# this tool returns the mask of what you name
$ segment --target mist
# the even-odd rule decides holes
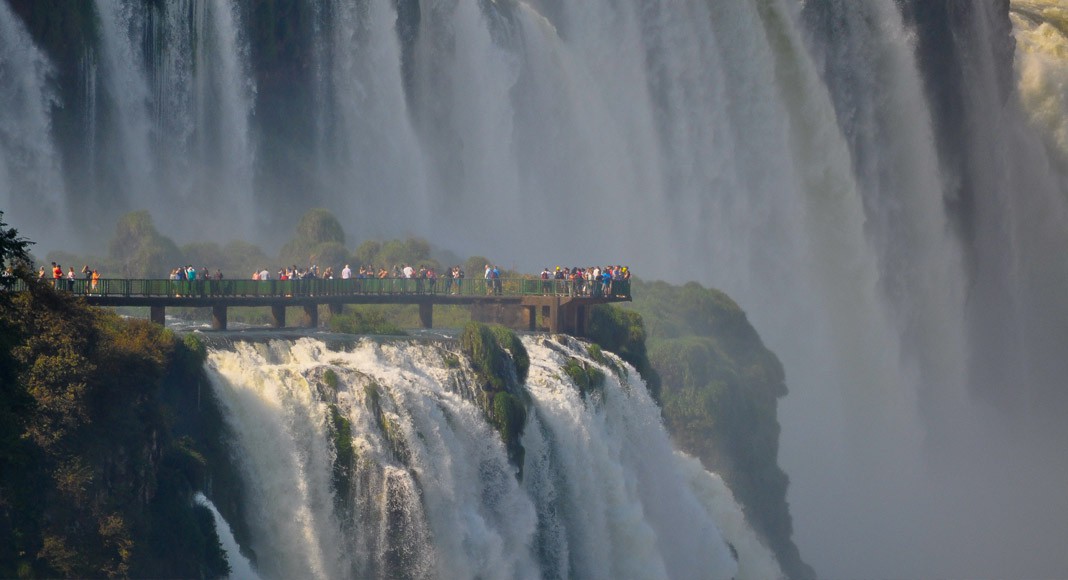
[[[67,32],[68,44],[50,36],[28,0],[0,0],[0,200],[6,221],[37,243],[33,251],[102,251],[119,215],[148,208],[161,232],[180,242],[245,239],[275,250],[309,207],[326,207],[346,225],[348,241],[415,234],[462,255],[482,255],[531,273],[552,264],[626,263],[641,278],[715,285],[737,300],[785,367],[790,394],[781,402],[781,464],[792,480],[789,495],[800,554],[823,577],[894,576],[1062,576],[1068,573],[1068,507],[1064,377],[1068,376],[1068,188],[1059,132],[1040,130],[1068,117],[1054,81],[1066,70],[1054,51],[1037,51],[1042,2],[1014,2],[1017,27],[1031,35],[1018,51],[1006,1],[901,0],[639,1],[426,2],[291,0],[272,8],[251,1],[97,2],[77,7],[87,25]]]

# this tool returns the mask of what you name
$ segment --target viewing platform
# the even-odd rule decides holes
[[[331,313],[340,314],[344,305],[418,305],[422,327],[433,327],[433,305],[455,305],[472,307],[472,318],[486,322],[503,322],[505,310],[520,309],[525,328],[536,331],[539,310],[550,332],[585,336],[592,305],[631,301],[629,280],[614,280],[607,293],[600,292],[601,283],[585,283],[586,291],[567,280],[546,280],[526,278],[466,279],[446,289],[444,279],[410,278],[267,280],[228,279],[190,281],[158,279],[125,279],[73,280],[48,278],[39,282],[82,297],[91,305],[109,307],[149,307],[152,322],[164,325],[166,307],[212,308],[212,329],[226,330],[228,309],[234,307],[270,307],[271,327],[285,328],[287,307],[302,307],[301,327],[317,328],[319,305],[327,305]],[[14,291],[26,291],[26,283],[19,280]]]

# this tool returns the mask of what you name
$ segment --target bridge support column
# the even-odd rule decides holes
[[[571,331],[575,336],[582,337],[586,336],[588,317],[588,309],[585,305],[577,304],[569,309],[573,312],[572,320],[568,322],[571,324]]]
[[[285,328],[286,308],[284,305],[271,305],[271,316],[272,314],[271,326],[275,328]]]
[[[537,306],[525,306],[524,309],[526,313],[527,323],[528,330],[532,332],[537,330]]]
[[[303,306],[303,315],[302,326],[306,328],[318,328],[318,304],[312,304]]]
[[[150,316],[149,318],[151,322],[165,327],[165,306],[150,306]]]
[[[430,302],[423,302],[419,304],[419,313],[420,321],[423,327],[429,329],[433,327],[433,304]]]
[[[227,330],[227,306],[212,306],[212,328],[215,330]]]
[[[560,301],[559,297],[553,297],[548,307],[549,311],[549,333],[560,333]]]

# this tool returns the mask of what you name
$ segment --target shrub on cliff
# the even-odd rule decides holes
[[[112,313],[92,308],[78,299],[44,285],[33,285],[32,291],[20,294],[0,310],[0,365],[5,379],[0,414],[5,420],[0,447],[0,537],[9,538],[0,548],[0,576],[161,576],[220,577],[228,572],[213,524],[193,509],[192,492],[201,482],[188,480],[197,477],[196,461],[171,436],[159,390],[177,349],[187,350],[172,333],[144,321],[126,321]],[[165,539],[179,536],[181,543]]]
[[[752,527],[765,536],[788,576],[796,578],[814,578],[813,570],[803,562],[792,540],[792,521],[786,501],[788,478],[776,463],[780,430],[777,418],[777,399],[786,395],[784,370],[778,358],[766,348],[742,309],[724,293],[691,282],[683,286],[635,281],[633,309],[643,317],[650,333],[648,356],[662,378],[661,400],[666,427],[680,449],[699,458],[706,468],[722,475],[745,510]]]
[[[476,322],[469,322],[463,329],[460,339],[462,352],[468,359],[480,384],[476,392],[476,402],[482,410],[488,422],[496,428],[505,444],[512,464],[521,470],[523,462],[524,450],[519,440],[526,421],[526,393],[521,389],[529,368],[529,356],[521,341],[513,331],[502,326],[489,326]]]

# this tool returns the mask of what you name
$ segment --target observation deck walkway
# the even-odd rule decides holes
[[[418,305],[421,324],[427,329],[433,326],[433,305],[471,306],[473,319],[488,322],[503,322],[507,312],[519,307],[521,316],[512,316],[512,320],[521,319],[529,330],[536,330],[539,307],[550,332],[562,332],[579,336],[585,335],[592,305],[631,301],[630,280],[613,281],[608,292],[600,293],[600,283],[585,283],[595,291],[582,292],[569,281],[522,278],[465,279],[446,288],[444,279],[393,278],[377,279],[316,279],[299,280],[256,280],[236,279],[181,281],[162,279],[99,279],[95,283],[89,280],[46,279],[40,282],[83,297],[89,304],[110,307],[149,307],[152,322],[164,325],[166,307],[212,307],[212,327],[221,331],[227,329],[227,309],[233,307],[270,307],[272,328],[285,328],[287,307],[303,307],[302,327],[317,328],[319,305],[327,305],[332,313],[339,314],[345,304],[385,304]],[[25,292],[27,284],[20,279],[12,290]]]

